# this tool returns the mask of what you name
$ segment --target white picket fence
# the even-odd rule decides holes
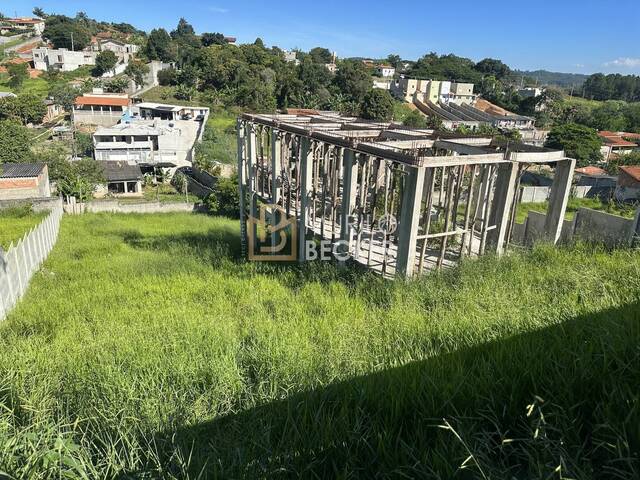
[[[60,221],[63,215],[62,201],[60,202],[39,225],[35,227],[14,245],[10,245],[6,253],[0,247],[0,320],[4,319],[25,293],[32,277],[47,257],[55,244],[58,236]]]

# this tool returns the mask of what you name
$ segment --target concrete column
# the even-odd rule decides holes
[[[397,272],[406,277],[412,277],[415,268],[416,246],[418,231],[426,168],[424,167],[408,167],[408,172],[404,187],[401,211],[401,216],[398,228],[399,232],[398,241]]]
[[[298,219],[298,261],[302,263],[306,260],[306,252],[305,248],[307,227],[307,220],[309,213],[310,202],[312,191],[313,159],[313,153],[310,139],[306,137],[302,137],[301,143],[300,166],[300,211]]]
[[[257,218],[257,201],[256,194],[257,190],[256,175],[255,169],[257,164],[257,154],[256,133],[255,126],[249,122],[245,128],[246,156],[245,160],[246,164],[246,169],[248,177],[245,182],[248,188],[250,206],[249,204],[250,214],[253,218]],[[254,231],[249,233],[256,239],[256,227],[254,223]]]
[[[546,237],[555,244],[559,240],[561,233],[567,205],[571,191],[572,183],[576,161],[575,159],[566,159],[558,162],[555,171],[554,180],[551,189],[548,209],[544,228]]]
[[[278,179],[281,172],[281,135],[279,131],[275,129],[271,129],[271,160],[272,180],[271,191],[272,189],[271,202],[272,204],[276,205],[281,198],[280,183]]]
[[[237,173],[238,171],[239,197],[239,201],[241,236],[241,248],[242,256],[246,258],[247,252],[247,244],[248,240],[247,235],[247,225],[245,199],[246,197],[246,186],[244,182],[244,163],[245,159],[244,152],[244,137],[246,129],[244,122],[238,120],[236,125],[237,133],[237,142],[238,164]]]
[[[343,149],[343,187],[341,201],[340,239],[350,241],[351,237],[349,218],[356,202],[358,164],[356,160],[356,156],[354,150]]]
[[[489,224],[495,225],[495,229],[491,231],[488,237],[488,242],[498,255],[504,254],[506,233],[508,229],[511,211],[515,197],[515,189],[517,181],[518,171],[518,166],[517,162],[511,162],[504,164],[499,164],[496,183]]]

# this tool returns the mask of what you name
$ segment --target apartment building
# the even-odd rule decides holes
[[[473,93],[474,88],[474,84],[470,83],[461,83],[448,81],[426,80],[412,79],[403,77],[399,79],[391,85],[391,92],[397,97],[412,104],[416,99],[421,102],[446,103],[455,103],[459,104],[464,103],[473,104],[478,96]]]

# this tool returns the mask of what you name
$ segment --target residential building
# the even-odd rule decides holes
[[[297,52],[295,51],[291,51],[285,50],[284,53],[284,60],[289,63],[294,63],[297,67],[300,63],[300,60],[297,59]]]
[[[0,92],[0,99],[7,98],[12,97],[10,98],[15,98],[16,96],[14,93],[10,92]]]
[[[609,161],[612,156],[629,153],[640,148],[640,134],[634,134],[626,132],[599,131],[598,134],[604,143],[601,148],[601,152],[605,161]]]
[[[82,66],[89,65],[95,65],[96,61],[97,52],[93,51],[73,51],[66,49],[53,49],[46,47],[34,48],[32,52],[33,56],[34,68],[38,70],[46,71],[52,69],[64,72],[74,71]]]
[[[123,117],[125,113],[129,111],[131,102],[128,95],[122,94],[104,94],[100,89],[96,89],[93,93],[81,96],[76,99],[73,111],[73,120],[75,124],[95,125],[107,127],[117,124]]]
[[[60,117],[64,113],[64,109],[60,106],[55,104],[53,100],[49,99],[45,99],[44,102],[47,108],[47,112],[43,119],[43,123],[47,123],[52,121]]]
[[[123,42],[111,38],[107,39],[96,39],[96,41],[91,48],[98,52],[111,51],[115,53],[121,63],[127,63],[138,53],[139,49],[138,45]]]
[[[535,98],[540,96],[544,93],[545,89],[544,88],[536,87],[525,87],[517,90],[518,95],[524,99],[529,98]]]
[[[47,165],[43,163],[7,163],[0,165],[0,200],[8,200],[51,197],[51,191]]]
[[[473,93],[474,88],[474,84],[468,83],[458,83],[449,81],[425,80],[413,79],[402,77],[392,84],[391,89],[392,93],[398,98],[411,103],[416,99],[422,102],[428,102],[436,103],[441,102],[446,104],[451,103],[461,104],[462,103],[473,104],[478,96]]]
[[[99,186],[94,194],[98,199],[107,195],[121,197],[143,197],[143,191],[142,187],[143,181],[143,174],[139,166],[122,161],[104,161],[100,163],[102,164],[106,183]]]
[[[394,76],[396,71],[397,70],[393,67],[389,65],[378,65],[376,68],[376,74],[384,78],[389,78]]]
[[[224,39],[226,43],[232,45],[236,45],[237,40],[236,37],[226,36],[225,35]]]
[[[391,81],[389,80],[384,80],[374,79],[373,82],[373,88],[378,89],[386,90],[390,90],[391,86]]]
[[[191,165],[193,148],[200,135],[200,122],[192,120],[143,120],[134,118],[126,122],[110,127],[101,127],[93,134],[93,139],[96,161],[120,161],[138,165],[145,168],[156,167],[173,168]]]
[[[615,196],[618,201],[640,201],[640,166],[622,166],[620,168]]]
[[[135,105],[134,112],[139,112],[140,118],[145,119],[177,120],[190,119],[189,117],[196,119],[200,119],[204,124],[210,115],[210,109],[206,107],[199,107],[183,106],[143,102]]]
[[[23,17],[18,18],[9,18],[2,20],[4,24],[18,30],[31,31],[35,35],[40,35],[44,32],[45,26],[45,21],[41,19],[37,18]]]

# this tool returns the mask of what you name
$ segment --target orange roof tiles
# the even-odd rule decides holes
[[[621,166],[620,169],[622,171],[634,179],[635,181],[640,182],[640,166]]]
[[[96,96],[85,95],[80,97],[76,98],[75,105],[86,105],[109,106],[128,106],[130,102],[129,98],[118,97]]]

